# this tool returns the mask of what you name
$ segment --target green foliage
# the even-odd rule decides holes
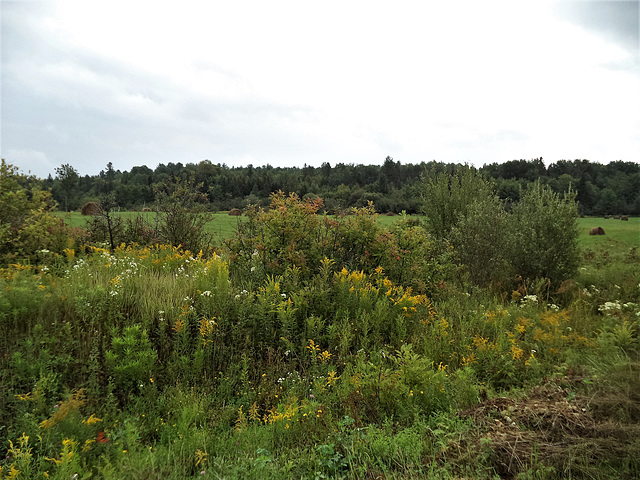
[[[269,210],[254,206],[249,208],[247,212],[248,221],[239,224],[236,236],[227,242],[227,247],[230,251],[233,265],[237,272],[249,279],[253,277],[264,278],[264,275],[282,275],[289,269],[298,269],[303,278],[308,278],[318,266],[322,256],[323,244],[317,240],[323,219],[316,214],[321,206],[321,200],[301,200],[294,194],[287,196],[282,192],[271,194],[271,204]]]
[[[193,179],[184,180],[179,178],[169,179],[164,185],[156,187],[155,192],[158,209],[159,222],[158,227],[158,235],[164,241],[174,246],[180,246],[184,249],[194,252],[207,249],[211,240],[205,232],[205,225],[211,218],[205,204],[207,197],[201,190],[204,184],[196,184]]]
[[[422,213],[426,216],[430,231],[439,238],[448,238],[452,229],[468,214],[469,209],[474,202],[480,199],[489,198],[492,194],[492,184],[488,181],[474,168],[466,166],[457,166],[452,173],[438,173],[432,176],[424,176],[423,181],[423,202]]]
[[[294,282],[298,286],[306,284],[324,268],[330,265],[334,271],[344,268],[372,273],[378,268],[382,268],[391,280],[412,287],[420,293],[433,293],[439,284],[448,278],[452,271],[451,255],[446,242],[432,239],[420,222],[404,217],[389,229],[382,225],[372,205],[352,210],[350,215],[342,215],[334,218],[318,213],[322,205],[321,198],[301,200],[295,193],[287,196],[279,192],[272,195],[270,209],[255,207],[247,210],[248,221],[240,223],[235,237],[226,242],[234,275],[238,278],[250,283],[270,275],[282,275],[285,283]]]
[[[473,284],[485,287],[492,285],[510,285],[514,275],[514,267],[510,262],[510,253],[513,248],[512,244],[514,240],[509,223],[509,216],[496,196],[479,197],[472,201],[467,210],[466,215],[461,218],[451,232],[451,240],[457,261],[463,266]]]
[[[64,164],[55,169],[57,184],[56,192],[60,202],[64,206],[65,212],[77,208],[77,200],[78,196],[76,188],[79,181],[79,174],[76,169],[69,164]]]
[[[112,348],[106,352],[105,358],[108,371],[113,377],[116,386],[123,394],[139,390],[150,379],[157,356],[145,331],[138,324],[124,329],[122,336],[114,336],[112,340]]]
[[[508,286],[515,273],[524,282],[533,282],[540,279],[547,279],[552,288],[556,288],[565,280],[575,275],[579,259],[577,217],[578,211],[574,193],[570,190],[561,196],[539,182],[534,183],[520,195],[520,199],[507,214],[500,201],[492,192],[491,184],[474,171],[467,169],[450,174],[441,174],[432,179],[425,179],[425,202],[424,207],[432,233],[449,239],[454,248],[455,255],[473,283],[484,287],[492,284],[503,287]]]
[[[561,282],[575,275],[579,263],[578,232],[577,222],[578,214],[575,192],[570,190],[561,196],[550,189],[536,182],[522,194],[520,201],[513,208],[511,226],[514,243],[510,262],[518,275],[526,279],[546,278],[550,280],[552,287],[558,287]]]
[[[355,215],[326,217],[293,196],[281,197],[281,211],[255,211],[272,220],[261,220],[237,236],[223,256],[192,253],[168,246],[69,249],[58,258],[49,252],[53,268],[45,269],[15,264],[0,271],[0,352],[0,425],[0,478],[11,475],[58,478],[243,478],[494,478],[509,466],[509,476],[637,477],[637,377],[640,301],[636,258],[615,233],[603,243],[588,238],[594,255],[583,256],[580,274],[562,286],[558,306],[541,294],[549,282],[533,279],[511,295],[496,297],[493,291],[475,287],[471,294],[451,276],[453,255],[498,255],[489,232],[479,232],[484,221],[497,230],[514,214],[498,210],[498,201],[473,203],[452,231],[455,252],[417,220],[407,217],[383,224],[370,206],[359,209]],[[466,242],[464,232],[478,232],[477,250]],[[394,182],[395,163],[388,162],[390,185]],[[581,450],[564,447],[579,436]],[[617,228],[634,230],[634,219]],[[520,450],[536,445],[541,454]],[[556,431],[543,433],[549,423]]]
[[[114,215],[116,204],[113,194],[105,194],[99,203],[101,212],[96,215],[91,216],[87,224],[87,232],[92,242],[96,243],[101,242],[107,243],[112,251],[120,244],[123,228],[123,221],[121,217]]]
[[[410,215],[420,212],[422,190],[420,176],[425,172],[432,177],[442,172],[450,172],[463,166],[438,162],[411,164],[395,161],[388,156],[383,165],[360,165],[339,163],[331,165],[327,162],[321,166],[287,167],[258,166],[234,167],[203,161],[196,164],[169,163],[159,165],[153,170],[145,166],[134,167],[129,171],[114,170],[111,164],[97,175],[83,177],[71,191],[75,198],[68,197],[69,209],[112,191],[122,209],[142,209],[158,201],[153,188],[161,187],[171,178],[185,178],[194,177],[197,184],[202,184],[211,211],[227,211],[252,205],[268,206],[270,194],[275,191],[296,192],[303,198],[324,198],[326,212],[332,214],[352,208],[366,207],[371,201],[380,213],[407,211]],[[479,170],[495,183],[498,196],[508,205],[518,201],[520,189],[539,179],[560,195],[568,190],[569,183],[576,192],[581,215],[640,214],[640,167],[637,162],[616,161],[604,164],[586,160],[560,160],[547,166],[539,159],[510,161],[485,165]],[[62,176],[43,181],[45,188],[51,188],[55,199],[66,211],[67,201]]]
[[[61,253],[69,244],[73,246],[72,232],[63,221],[51,214],[56,204],[52,200],[50,192],[43,190],[35,177],[25,175],[20,173],[17,168],[7,163],[2,158],[0,166],[0,265],[27,259],[33,262],[39,261],[38,257],[48,253]]]

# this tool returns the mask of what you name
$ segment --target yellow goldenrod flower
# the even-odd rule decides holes
[[[89,425],[91,425],[95,423],[100,422],[103,420],[95,416],[95,414],[91,414],[91,416],[87,419],[83,420],[82,423]]]

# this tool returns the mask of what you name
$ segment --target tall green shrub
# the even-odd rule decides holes
[[[452,230],[459,221],[466,216],[471,205],[479,199],[492,197],[493,185],[480,174],[475,168],[467,166],[457,166],[453,173],[442,172],[430,177],[423,176],[423,203],[422,212],[427,218],[427,222],[431,232],[439,238],[448,238]]]
[[[576,273],[579,258],[577,221],[578,213],[575,192],[570,190],[561,196],[537,182],[520,194],[520,201],[507,213],[501,202],[493,192],[493,185],[470,167],[459,167],[453,174],[441,173],[430,179],[425,179],[424,210],[431,232],[438,237],[444,238],[451,242],[458,263],[468,275],[472,283],[482,286],[493,284],[505,285],[518,275],[526,282],[541,279],[549,280],[550,286],[556,286]]]
[[[208,247],[210,243],[210,237],[205,231],[205,224],[213,218],[208,211],[205,203],[208,199],[207,195],[201,192],[203,184],[197,184],[191,179],[184,180],[177,178],[168,181],[164,184],[156,186],[155,193],[158,205],[158,215],[159,219],[158,232],[161,239],[174,246],[182,246],[183,249],[197,252]]]
[[[2,159],[0,165],[0,265],[14,262],[18,260],[38,262],[38,254],[45,255],[50,252],[59,253],[72,244],[67,243],[72,234],[72,230],[65,225],[63,221],[52,214],[55,204],[50,192],[42,189],[40,182],[36,177],[23,174],[14,166]]]
[[[508,215],[499,199],[494,196],[477,199],[469,205],[466,215],[460,219],[451,232],[451,242],[454,247],[455,257],[464,268],[473,284],[481,286],[502,285],[509,282],[513,277],[513,268],[510,262],[509,254],[513,237],[512,233],[508,228]]]
[[[577,224],[578,210],[575,191],[570,190],[561,196],[542,184],[538,181],[530,186],[521,196],[520,200],[512,209],[511,228],[514,239],[511,255],[511,263],[516,273],[525,279],[532,280],[542,278],[549,279],[552,286],[557,286],[563,281],[575,275],[579,263],[578,228]]]
[[[296,282],[307,282],[319,273],[325,259],[330,259],[331,270],[337,271],[344,267],[350,270],[360,270],[370,274],[381,266],[392,281],[409,285],[421,294],[432,291],[434,286],[445,280],[452,268],[449,250],[446,243],[432,237],[421,223],[404,218],[388,229],[379,222],[373,204],[351,210],[351,214],[334,217],[317,214],[322,205],[322,198],[301,200],[295,193],[287,196],[280,192],[272,194],[270,209],[250,208],[247,213],[248,221],[241,223],[235,237],[226,242],[231,262],[232,276],[242,282],[259,284],[269,275],[283,275],[286,285],[294,276]]]

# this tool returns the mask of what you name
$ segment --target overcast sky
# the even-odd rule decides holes
[[[465,162],[476,165],[542,157],[547,164],[562,159],[585,159],[605,163],[616,160],[640,162],[640,14],[638,1],[401,1],[303,0],[213,1],[163,0],[2,1],[1,114],[1,156],[11,163],[44,178],[62,163],[69,163],[83,174],[97,174],[110,160],[117,169],[171,162],[196,163],[204,159],[233,166],[257,165],[294,166],[344,163],[381,164],[387,155],[406,164],[424,161]]]

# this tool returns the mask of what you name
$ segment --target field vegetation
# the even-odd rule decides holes
[[[157,214],[121,215],[106,209],[87,225],[56,215],[49,193],[3,160],[0,183],[0,478],[110,479],[267,478],[603,479],[640,477],[640,353],[638,343],[640,320],[640,220],[580,219],[574,193],[558,194],[538,182],[519,193],[519,203],[507,206],[495,194],[495,184],[468,167],[422,181],[422,216],[378,217],[372,204],[331,217],[323,213],[322,199],[273,193],[268,207],[250,207],[240,219],[227,216],[202,217],[194,206],[194,184],[173,185]],[[588,236],[589,227],[603,226],[605,236]]]

